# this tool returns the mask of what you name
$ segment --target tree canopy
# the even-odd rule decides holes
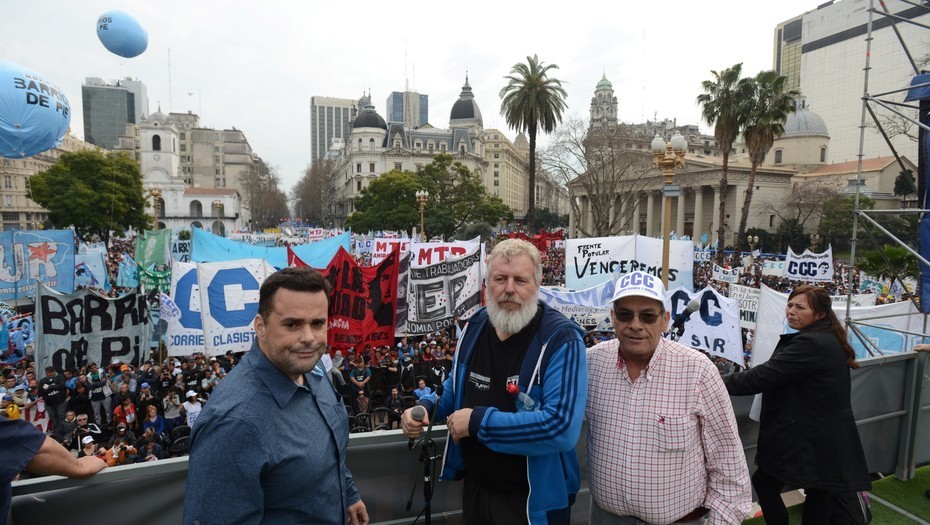
[[[287,218],[290,214],[287,204],[287,197],[279,187],[280,179],[275,168],[266,164],[263,160],[259,158],[252,169],[246,174],[241,177],[242,188],[250,208],[251,226],[254,229],[277,227],[280,219]]]
[[[291,190],[291,196],[294,200],[295,208],[304,219],[312,224],[330,226],[334,225],[336,212],[336,180],[339,172],[337,163],[331,159],[315,159],[312,164],[307,166],[302,177]]]
[[[384,174],[371,182],[361,193],[355,202],[356,212],[349,217],[346,224],[355,231],[378,230],[399,230],[412,231],[414,226],[419,227],[419,205],[416,198],[416,192],[422,190],[429,191],[429,198],[424,211],[426,233],[431,237],[438,236],[448,240],[467,225],[477,223],[497,224],[503,220],[510,220],[513,216],[512,211],[497,197],[490,196],[479,177],[460,162],[454,162],[450,154],[437,154],[431,163],[423,166],[417,174],[395,170]]]
[[[145,212],[147,204],[142,185],[142,176],[137,162],[124,152],[105,153],[95,150],[89,150],[62,154],[58,161],[47,170],[31,177],[29,181],[32,200],[49,210],[49,226],[56,228],[73,227],[80,236],[95,234],[107,240],[111,230],[121,232],[131,227],[142,231],[151,225],[152,217]]]
[[[536,140],[539,129],[550,134],[562,118],[562,113],[566,108],[566,100],[567,94],[560,80],[549,76],[549,71],[559,67],[554,64],[544,64],[535,53],[532,57],[527,56],[527,63],[517,63],[512,67],[510,75],[504,77],[509,83],[500,90],[501,104],[501,113],[509,126],[519,132],[527,130],[529,142],[528,191],[528,207],[526,216],[530,232],[535,231],[536,185]]]

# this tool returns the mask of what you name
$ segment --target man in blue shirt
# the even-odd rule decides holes
[[[252,348],[217,387],[193,426],[190,438],[190,455],[184,514],[184,524],[295,524],[299,523],[367,525],[369,517],[345,462],[349,429],[343,401],[327,378],[320,359],[326,347],[329,285],[318,271],[307,267],[292,267],[274,273],[265,280],[259,292],[259,311],[254,320],[256,335]]]

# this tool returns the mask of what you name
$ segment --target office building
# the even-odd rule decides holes
[[[126,125],[141,122],[142,118],[148,114],[148,101],[146,86],[140,81],[129,78],[108,83],[99,78],[87,77],[82,89],[82,98],[84,129],[84,139],[89,143],[107,149],[112,149],[117,145]]]
[[[777,25],[774,32],[773,69],[788,78],[787,88],[799,89],[808,107],[821,116],[830,132],[830,148],[826,162],[839,163],[855,161],[859,152],[861,114],[866,60],[869,0],[843,0],[836,2],[828,2]],[[888,17],[873,13],[872,37],[868,92],[874,94],[893,91],[907,86],[914,73]],[[926,25],[930,24],[930,12],[925,7],[898,0],[885,1],[890,13],[899,17]],[[922,55],[927,33],[925,28],[897,20],[897,29],[915,57]],[[863,152],[865,158],[885,157],[891,151],[870,119],[867,123]],[[917,142],[903,133],[891,138],[898,154],[917,159]],[[898,102],[904,100],[902,93],[885,97]],[[878,109],[878,114],[894,117],[888,110]],[[876,1],[875,8],[881,9]]]
[[[333,139],[337,138],[345,142],[348,138],[352,123],[358,115],[358,108],[365,106],[359,100],[317,96],[312,96],[310,104],[310,136],[311,162],[325,157]]]
[[[386,102],[386,109],[385,113],[388,123],[403,123],[407,129],[416,129],[428,123],[429,112],[428,95],[410,91],[398,92],[394,91],[388,96]]]

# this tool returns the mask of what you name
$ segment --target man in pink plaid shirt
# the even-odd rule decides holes
[[[585,412],[589,423],[587,454],[590,492],[592,496],[590,525],[740,524],[752,508],[749,475],[730,399],[716,367],[701,352],[660,337],[670,322],[662,280],[640,271],[622,276],[616,284],[611,315],[616,337],[588,349],[589,390]]]

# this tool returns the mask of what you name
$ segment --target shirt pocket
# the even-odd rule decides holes
[[[682,452],[687,450],[695,435],[695,420],[690,416],[681,416],[675,417],[657,416],[655,425],[657,429],[658,445],[659,452]]]

